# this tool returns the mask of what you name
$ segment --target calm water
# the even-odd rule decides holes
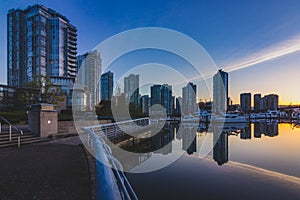
[[[225,124],[224,127],[215,125],[211,127],[204,124],[199,125],[191,124],[186,124],[170,123],[166,124],[161,132],[149,138],[126,142],[121,145],[122,148],[129,151],[138,153],[135,158],[131,158],[132,162],[124,163],[126,170],[136,172],[142,171],[148,167],[150,172],[155,168],[160,169],[162,165],[168,166],[169,162],[174,162],[183,154],[200,158],[212,158],[217,166],[225,166],[231,162],[236,162],[252,166],[293,176],[300,177],[300,128],[294,124],[274,122],[260,122],[248,124]]]

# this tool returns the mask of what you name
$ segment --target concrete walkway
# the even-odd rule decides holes
[[[3,149],[0,150],[0,200],[29,199],[35,200],[36,199],[46,200],[55,199],[72,200],[81,199],[79,200],[91,199],[91,186],[88,161],[80,141],[77,137],[36,144],[23,146],[19,149],[15,148]]]

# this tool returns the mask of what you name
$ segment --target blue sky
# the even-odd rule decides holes
[[[180,1],[168,0],[160,1],[156,0],[150,1],[137,1],[65,0],[31,1],[1,0],[0,19],[0,83],[6,84],[6,13],[11,8],[18,8],[23,9],[30,5],[40,3],[57,11],[68,17],[78,30],[78,53],[83,53],[92,49],[100,42],[113,35],[126,30],[134,28],[151,26],[169,28],[183,33],[194,39],[202,45],[214,60],[218,67],[225,68],[257,55],[261,56],[267,50],[274,51],[291,44],[284,42],[300,35],[300,1],[280,1],[272,0],[258,1],[254,0],[248,1]],[[296,72],[300,72],[299,65],[300,61],[298,52],[296,52],[239,70],[230,72],[230,95],[235,102],[239,100],[238,96],[240,92],[246,92],[277,93],[286,95],[281,98],[282,102],[295,102],[300,101],[300,94],[297,89],[289,84],[290,80],[297,80]],[[286,91],[286,87],[290,87],[289,92]]]

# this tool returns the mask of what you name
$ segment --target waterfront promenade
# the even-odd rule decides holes
[[[230,162],[222,166],[217,165],[209,156],[204,159],[200,159],[195,155],[189,155],[185,154],[170,165],[157,171],[146,173],[135,174],[127,173],[128,180],[136,193],[139,199],[143,200],[152,199],[247,199],[293,199],[298,200],[300,195],[300,179],[298,178],[252,166],[234,162]],[[96,163],[91,163],[90,155],[87,155],[78,136],[35,144],[25,145],[20,148],[5,148],[0,150],[0,157],[1,161],[0,170],[0,200],[28,199],[39,199],[43,200],[52,199],[80,199],[84,200],[93,199],[93,194],[95,194],[93,182],[95,169],[91,167]]]
[[[0,167],[0,199],[3,200],[26,199],[33,199],[50,200],[54,199],[73,200],[77,200],[92,199],[91,191],[92,183],[91,185],[88,160],[86,154],[79,138],[77,137],[73,137],[49,142],[20,146],[22,148],[9,148],[1,149],[0,154],[0,158],[1,162]]]

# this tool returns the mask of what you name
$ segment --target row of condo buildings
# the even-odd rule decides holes
[[[101,59],[100,54],[96,50],[82,55],[77,56],[77,30],[67,17],[51,9],[41,5],[30,6],[23,10],[19,9],[12,9],[8,11],[7,18],[7,85],[0,86],[1,102],[0,109],[22,109],[22,101],[16,101],[19,91],[25,91],[28,83],[32,81],[37,77],[48,77],[54,85],[59,87],[63,91],[66,96],[65,105],[64,109],[72,107],[72,93],[79,95],[75,104],[80,104],[79,108],[83,110],[93,109],[101,100],[110,100],[113,95],[113,72],[107,72],[101,75]],[[196,104],[196,86],[191,83],[183,89],[183,97],[176,99],[172,94],[172,86],[166,84],[162,85],[155,85],[151,87],[151,97],[148,95],[141,96],[139,92],[139,75],[130,74],[124,81],[124,91],[130,103],[134,103],[142,108],[143,112],[148,114],[150,105],[159,104],[166,108],[167,115],[175,113],[175,103],[183,102],[187,106],[183,106],[185,113],[193,113],[197,111]],[[76,87],[73,86],[77,77]]]
[[[75,26],[71,24],[70,20],[61,14],[53,10],[42,5],[30,6],[23,10],[19,9],[12,9],[8,11],[7,18],[7,85],[0,85],[0,109],[22,109],[22,100],[18,99],[18,94],[22,91],[26,90],[27,84],[39,76],[45,76],[49,78],[53,84],[61,89],[64,93],[66,97],[63,109],[71,108],[72,104],[72,94],[78,94],[77,101],[73,103],[80,105],[78,109],[87,110],[92,109],[102,100],[111,100],[113,96],[113,73],[110,71],[102,74],[100,53],[96,50],[90,52],[82,55],[77,55],[77,30]],[[166,113],[170,115],[182,112],[187,115],[197,112],[197,88],[195,84],[189,82],[182,90],[182,97],[175,98],[172,94],[172,86],[167,84],[157,85],[151,86],[151,94],[141,96],[139,90],[139,75],[132,74],[124,78],[124,92],[129,102],[139,106],[145,114],[149,114],[149,108],[155,104],[160,104],[166,109]],[[227,111],[229,107],[228,88],[228,73],[221,70],[213,76],[213,112],[218,113],[223,113]],[[262,98],[260,94],[254,94],[254,110],[277,109],[278,105],[278,95],[268,95]],[[241,94],[241,109],[247,113],[251,108],[251,94]],[[76,87],[74,87],[75,79],[77,82]]]
[[[248,113],[253,111],[255,112],[259,112],[269,110],[277,110],[278,108],[279,97],[277,94],[273,94],[265,95],[263,98],[261,94],[255,94],[254,97],[254,106],[252,110],[251,97],[251,93],[244,93],[240,94],[240,105],[235,107],[229,104],[230,99],[228,95],[228,73],[225,72],[221,70],[219,70],[217,74],[214,75],[213,80],[213,112],[216,113],[224,113],[227,111],[232,109],[231,106],[235,109],[239,108],[242,111]]]
[[[53,10],[42,5],[28,6],[25,10],[17,9],[12,9],[8,11],[7,18],[7,85],[0,85],[0,99],[1,103],[0,108],[7,109],[20,109],[22,102],[15,100],[20,91],[26,90],[28,84],[37,77],[48,77],[55,87],[59,87],[64,93],[66,97],[64,105],[64,109],[72,107],[72,95],[74,83],[80,67],[84,65],[82,75],[79,79],[78,82],[84,85],[85,102],[87,107],[91,107],[98,103],[100,99],[99,78],[101,74],[101,60],[99,52],[95,51],[90,52],[83,55],[77,56],[77,30],[75,26],[71,24],[70,20],[61,14]]]
[[[182,97],[174,98],[172,91],[172,86],[167,84],[158,85],[158,84],[150,86],[150,95],[141,95],[139,91],[140,83],[140,76],[135,74],[131,74],[124,78],[124,94],[126,98],[128,103],[134,104],[136,106],[141,109],[144,114],[148,115],[150,107],[157,104],[163,106],[167,115],[173,115],[181,113],[181,110],[185,115],[194,114],[197,110],[196,97],[197,93],[197,89],[196,85],[192,83],[188,83],[185,87],[182,88]],[[100,79],[101,89],[101,100],[111,101],[114,98],[113,93],[113,73],[110,71],[102,74]]]
[[[277,110],[278,108],[278,103],[279,97],[277,94],[273,94],[265,95],[263,98],[261,94],[254,94],[253,98],[254,100],[254,106],[252,110],[251,103],[251,93],[243,93],[241,94],[240,95],[240,106],[241,110],[247,113],[254,111],[255,112],[259,112],[269,110]]]

